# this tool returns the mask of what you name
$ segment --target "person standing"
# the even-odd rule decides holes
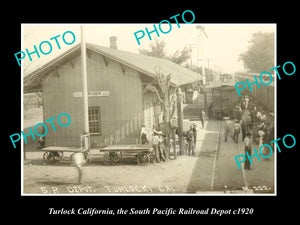
[[[161,159],[164,161],[166,161],[166,154],[165,156],[166,152],[164,141],[165,142],[163,135],[164,136],[162,131],[159,131],[157,132],[159,136],[158,150],[160,158]]]
[[[194,145],[193,147],[194,142],[193,137],[194,139],[193,132],[193,127],[192,125],[187,133],[188,150],[188,155],[194,155]]]
[[[258,121],[257,114],[257,109],[255,105],[251,111],[250,110],[250,114],[252,125],[253,128],[256,124],[257,126]]]
[[[148,144],[149,143],[147,137],[147,133],[145,125],[142,125],[141,132],[141,140],[142,144]]]
[[[232,123],[229,117],[224,117],[225,125],[224,131],[225,135],[223,136],[225,136],[225,140],[223,141],[227,142],[228,135],[233,133],[231,131],[232,127]]]
[[[238,107],[239,106],[235,106],[233,110],[232,115],[233,119],[241,120],[240,119],[240,113]]]
[[[241,122],[241,126],[242,140],[244,140],[246,136],[247,132],[247,126],[246,121],[242,120],[239,122]]]
[[[83,152],[76,152],[72,157],[73,164],[76,168],[78,172],[78,184],[82,184],[82,174],[83,174],[82,170],[82,166],[86,163],[85,159],[84,154]]]
[[[259,146],[263,146],[261,145],[267,144],[267,134],[265,130],[263,129],[259,129],[258,133],[259,135]],[[270,149],[264,146],[263,147],[261,150],[261,152],[264,153],[262,154],[266,156],[270,154]],[[269,158],[264,158],[267,159]]]
[[[249,99],[247,95],[245,95],[245,100],[244,98],[245,104],[245,109],[248,109],[249,105]]]
[[[203,129],[204,127],[204,120],[202,112],[202,108],[200,111],[200,118],[199,116],[202,126]]]
[[[193,147],[195,148],[196,146],[197,134],[196,125],[194,124],[192,125],[193,129],[192,127],[193,135],[193,139],[194,143]]]
[[[155,162],[159,163],[160,161],[159,149],[159,145],[160,139],[157,132],[154,132],[153,134],[152,143],[153,151],[155,155],[154,162]]]
[[[250,162],[248,157],[247,154],[247,152],[250,157],[251,155],[251,147],[252,143],[250,137],[251,139],[251,134],[248,132],[246,135],[245,139],[244,140],[245,150],[246,160],[244,165],[244,169],[250,170]]]
[[[237,143],[238,143],[239,134],[241,131],[241,126],[238,120],[235,120],[234,127],[234,142]]]

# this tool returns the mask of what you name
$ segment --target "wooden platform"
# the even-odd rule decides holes
[[[130,152],[147,151],[152,151],[152,149],[151,145],[135,144],[133,145],[110,145],[103,147],[99,149],[100,152],[111,151],[123,151]]]
[[[68,147],[52,146],[48,146],[50,147],[42,148],[41,151],[44,151],[48,152],[55,151],[70,152],[83,152],[86,150],[79,148],[81,147]]]

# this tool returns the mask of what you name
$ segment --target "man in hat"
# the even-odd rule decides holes
[[[154,131],[154,135],[152,141],[153,150],[155,154],[155,161],[159,163],[161,160],[166,161],[165,156],[164,158],[164,153],[163,149],[164,147],[162,141],[163,143],[162,135],[163,135],[162,131]]]
[[[238,120],[236,118],[233,127],[234,125],[234,142],[237,143],[238,143],[239,134],[241,131],[241,126]]]
[[[194,150],[194,138],[193,129],[193,125],[191,125],[190,128],[187,133],[187,139],[186,137],[188,144],[188,155],[193,155],[191,156],[195,155]]]
[[[160,162],[159,149],[158,149],[159,147],[160,139],[158,135],[158,133],[159,132],[155,131],[153,133],[152,143],[153,151],[155,155],[155,157],[154,162],[158,162],[158,163]]]

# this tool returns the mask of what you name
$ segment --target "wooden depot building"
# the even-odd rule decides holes
[[[149,132],[153,125],[159,123],[160,114],[158,109],[159,105],[155,94],[145,89],[145,84],[151,81],[155,75],[154,68],[160,67],[163,74],[172,74],[171,80],[173,89],[177,86],[184,88],[197,80],[197,74],[190,70],[168,60],[119,50],[114,47],[107,47],[99,46],[94,44],[86,43],[87,84],[88,88],[88,109],[89,129],[91,137],[91,142],[96,146],[119,144],[136,144],[140,143],[140,130],[144,123]],[[71,124],[67,127],[60,127],[55,119],[53,121],[56,128],[56,132],[49,128],[46,137],[46,146],[61,146],[76,147],[80,146],[80,137],[83,133],[84,128],[83,115],[82,81],[81,66],[81,52],[80,43],[24,77],[24,93],[36,92],[41,91],[43,98],[43,122],[48,119],[63,113],[67,113],[71,118]],[[49,122],[45,124],[51,126]]]

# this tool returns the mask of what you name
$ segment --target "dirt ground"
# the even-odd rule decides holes
[[[113,166],[108,166],[103,163],[103,153],[93,150],[91,152],[91,161],[83,166],[83,184],[77,185],[77,169],[70,164],[69,158],[72,153],[65,153],[62,161],[51,164],[43,162],[42,158],[43,152],[27,152],[23,170],[23,194],[127,194],[181,194],[210,193],[213,191],[219,191],[216,193],[228,193],[227,186],[234,190],[242,190],[242,186],[245,186],[242,171],[238,169],[234,160],[234,156],[238,154],[237,148],[233,147],[233,143],[229,144],[225,147],[221,148],[217,155],[217,142],[221,121],[207,121],[204,129],[202,129],[200,123],[196,122],[198,131],[196,149],[196,156],[178,156],[176,160],[172,159],[166,162],[137,165],[136,161],[134,156],[123,157],[122,161]],[[257,162],[253,165],[255,169],[245,177],[250,176],[248,183],[250,188],[257,186],[266,186],[269,188],[274,183],[272,160],[269,160],[267,165],[265,162]],[[256,177],[254,180],[250,177]]]
[[[123,162],[113,166],[106,166],[101,161],[101,155],[98,158],[94,157],[90,163],[86,164],[83,168],[83,185],[77,185],[77,171],[74,167],[70,166],[68,161],[59,162],[53,165],[38,165],[34,163],[24,166],[24,193],[53,193],[139,193],[183,193],[190,180],[188,174],[192,174],[193,167],[196,162],[197,158],[195,157],[184,156],[180,157],[176,160],[170,160],[166,162],[144,165],[136,165],[134,158],[130,159],[124,159]],[[83,190],[79,190],[79,187],[88,187]]]

